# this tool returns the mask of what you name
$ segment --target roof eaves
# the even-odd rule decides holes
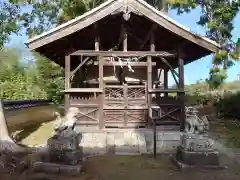
[[[215,46],[219,49],[221,48],[220,44],[219,44],[216,42],[206,37],[198,35],[197,34],[192,32],[191,30],[184,26],[178,23],[174,20],[162,12],[158,10],[146,2],[142,0],[135,0],[137,1],[148,8],[152,10],[152,11],[168,21],[169,22],[176,25],[178,27],[190,33],[196,37],[201,39]],[[129,0],[131,1],[133,0]]]
[[[110,5],[112,3],[116,2],[116,0],[109,0],[107,1],[87,12],[82,15],[75,18],[69,21],[54,28],[49,30],[49,31],[43,33],[34,37],[29,39],[26,44],[28,45],[28,44],[32,43],[37,40],[40,39],[44,38],[46,36],[50,35],[55,32],[72,25],[72,24],[76,24],[77,23],[88,16],[89,16],[94,13],[100,10],[106,6]],[[123,0],[119,0],[117,1],[121,1]]]

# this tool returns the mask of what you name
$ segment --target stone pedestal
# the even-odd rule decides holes
[[[67,165],[73,165],[77,164],[82,161],[82,157],[83,157],[82,153],[82,149],[79,146],[79,135],[75,132],[70,129],[64,131],[64,134],[58,134],[48,140],[48,145],[49,159],[50,162],[59,163]]]
[[[195,167],[206,168],[220,168],[219,156],[219,152],[218,152],[212,148],[214,143],[211,139],[209,139],[207,135],[189,134],[183,134],[181,138],[181,144],[177,149],[176,158],[175,160],[177,164],[180,168],[187,168],[191,167],[191,168]]]
[[[183,134],[181,137],[181,146],[182,146],[184,150],[188,151],[199,152],[207,152],[214,151],[213,146],[214,144],[213,140],[209,139],[207,135],[189,134]]]
[[[183,147],[179,146],[177,149],[177,152],[176,159],[179,165],[184,168],[185,167],[214,167],[212,168],[217,167],[220,165],[219,160],[219,153],[216,151],[210,151],[206,152],[202,151],[193,152],[189,151],[186,151]]]

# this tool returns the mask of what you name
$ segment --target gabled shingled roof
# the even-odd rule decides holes
[[[179,24],[162,12],[157,10],[143,0],[109,0],[99,6],[84,14],[76,18],[48,31],[28,40],[27,44],[30,49],[35,49],[41,46],[66,36],[80,30],[85,27],[90,25],[98,20],[119,9],[123,6],[128,6],[138,11],[153,21],[176,34],[180,36],[206,48],[215,53],[220,47],[220,45],[213,41],[205,37],[200,36],[195,34],[185,27]],[[90,21],[87,24],[86,20]]]
[[[64,66],[64,62],[63,60],[65,51],[69,49],[92,49],[92,39],[94,36],[93,24],[100,21],[100,27],[103,33],[100,37],[100,39],[103,44],[104,50],[112,47],[111,45],[116,43],[119,33],[119,24],[121,24],[119,12],[123,12],[128,8],[132,13],[129,23],[134,27],[133,32],[134,35],[138,35],[138,39],[143,40],[148,32],[150,26],[154,24],[158,27],[155,32],[156,46],[157,50],[163,50],[165,51],[176,50],[177,47],[182,46],[181,49],[183,48],[182,53],[185,57],[184,63],[186,64],[212,53],[216,52],[220,49],[220,45],[209,39],[195,34],[185,27],[179,24],[169,17],[163,12],[159,11],[147,3],[143,0],[109,0],[88,12],[76,18],[54,28],[48,31],[28,40],[27,44],[30,49],[34,50],[56,62],[62,66]],[[130,43],[129,48],[136,50],[138,44],[129,39],[128,43]],[[177,66],[177,64],[172,66]]]

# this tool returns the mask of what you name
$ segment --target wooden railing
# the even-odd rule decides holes
[[[158,97],[155,104],[151,104],[149,107],[149,116],[151,120],[156,122],[156,125],[180,125],[181,121],[180,116],[181,112],[181,108],[184,107],[183,102],[181,99],[174,98],[168,97]]]
[[[52,103],[52,101],[50,100],[45,100],[41,99],[37,100],[1,100],[0,98],[0,101],[3,105],[4,110],[11,110],[25,108],[33,107],[38,106],[47,105]]]
[[[106,85],[104,89],[104,108],[107,109],[129,109],[133,108],[134,109],[138,109],[147,108],[147,94],[146,85]]]

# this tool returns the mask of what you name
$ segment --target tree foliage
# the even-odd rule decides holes
[[[178,2],[177,4],[175,0],[170,0],[171,8],[178,8],[178,13],[189,12],[193,8],[200,6],[202,10],[202,12],[198,22],[197,23],[201,25],[207,29],[206,34],[207,37],[215,41],[221,45],[221,50],[217,53],[215,55],[212,63],[213,65],[210,71],[209,76],[208,82],[211,88],[218,88],[224,81],[227,77],[227,69],[233,65],[234,65],[234,61],[240,60],[240,41],[239,37],[236,42],[232,41],[232,31],[234,28],[233,21],[239,11],[240,5],[240,0],[199,0],[195,1],[191,0],[177,0]]]
[[[0,99],[10,99],[14,100],[31,99],[50,99],[57,103],[61,103],[63,96],[60,91],[63,87],[64,82],[63,73],[62,69],[57,65],[49,60],[40,56],[41,55],[35,55],[35,60],[24,63],[20,60],[19,53],[17,49],[2,49],[0,52]]]
[[[19,6],[18,4],[13,4],[6,2],[8,1],[3,1],[1,0],[0,3],[0,49],[2,49],[3,45],[9,40],[9,36],[13,33],[18,33],[19,29],[18,21],[17,20],[19,16],[20,11]]]
[[[5,99],[32,99],[45,98],[46,94],[42,88],[40,88],[37,84],[37,76],[35,73],[35,67],[30,64],[31,63],[24,64],[20,62],[19,57],[16,50],[10,49],[2,49],[0,52],[0,98]]]

